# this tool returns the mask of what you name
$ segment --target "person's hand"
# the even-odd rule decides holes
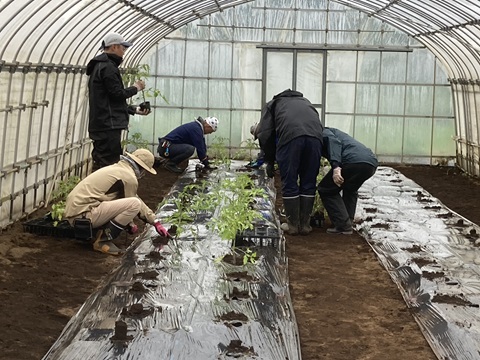
[[[162,224],[158,221],[157,220],[154,224],[154,226],[158,234],[163,237],[168,237],[170,238],[171,236]]]
[[[134,223],[132,223],[127,225],[127,232],[132,235],[138,232],[138,226]]]
[[[269,178],[273,178],[274,176],[274,163],[272,162],[267,162],[266,165],[266,173]]]
[[[211,166],[208,159],[208,158],[202,161],[203,166],[204,164],[204,169],[209,170],[215,170],[218,168],[214,166]]]
[[[136,108],[136,114],[141,115],[147,115],[152,111],[149,109],[141,109],[138,105]]]
[[[140,91],[144,89],[145,87],[145,82],[142,80],[138,80],[132,85],[136,87],[138,91]]]
[[[341,172],[342,169],[339,167],[338,167],[333,170],[333,180],[336,185],[340,187],[342,186],[344,182],[344,178],[342,177]]]
[[[244,165],[248,168],[258,168],[263,164],[263,160],[252,160],[251,162],[246,165]]]

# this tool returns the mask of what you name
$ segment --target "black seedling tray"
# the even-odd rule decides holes
[[[254,229],[248,229],[237,235],[235,239],[235,247],[258,247],[269,246],[278,247],[280,236],[278,230],[264,225],[259,225],[254,227]]]
[[[58,222],[56,226],[54,225],[54,221],[49,214],[48,214],[43,217],[30,220],[27,221],[22,224],[24,231],[34,234],[41,235],[57,237],[70,238],[75,238],[74,228],[65,220]]]

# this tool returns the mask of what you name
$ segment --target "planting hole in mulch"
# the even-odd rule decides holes
[[[420,246],[416,245],[414,245],[410,248],[408,248],[402,249],[408,252],[413,253],[423,252],[423,250]]]
[[[158,246],[165,246],[168,244],[169,240],[169,238],[168,237],[156,236],[158,237],[152,238],[152,241],[153,245]],[[176,234],[176,226],[174,232],[170,232],[170,230],[168,230],[168,231],[172,236]],[[174,227],[172,225],[172,227],[170,229]]]
[[[148,289],[140,282],[135,282],[132,286],[129,292],[140,293],[147,293],[148,291]]]
[[[412,261],[418,265],[421,268],[426,265],[435,264],[438,262],[436,260],[428,259],[420,257],[418,258],[412,258]]]
[[[433,280],[438,278],[442,278],[446,275],[442,272],[431,272],[423,271],[422,273],[422,277],[427,279],[429,280]]]
[[[139,277],[146,280],[155,280],[158,276],[159,275],[157,271],[151,270],[152,271],[148,271],[135,274],[134,277]]]
[[[453,295],[449,295],[437,294],[432,298],[432,302],[442,303],[456,305],[462,306],[479,307],[479,305],[478,304],[474,304],[458,296]]]
[[[145,256],[155,262],[158,262],[164,259],[166,259],[157,251],[151,251],[150,253]]]
[[[218,320],[223,321],[226,326],[231,327],[240,327],[249,320],[247,316],[246,315],[241,313],[237,313],[233,311],[231,311],[218,317]]]
[[[238,266],[242,266],[243,264],[243,255],[239,254],[226,254],[222,259],[223,262],[233,265]]]
[[[245,271],[243,272],[233,272],[225,274],[228,280],[235,281],[235,282],[239,281],[254,282],[258,282],[258,279],[250,275]]]
[[[125,308],[122,309],[121,315],[132,318],[136,318],[138,319],[146,317],[152,315],[154,311],[152,308],[144,308],[142,303],[138,303],[137,304],[133,304],[129,309]]]
[[[230,344],[226,347],[226,355],[230,357],[239,358],[245,356],[255,356],[256,354],[254,351],[253,347],[247,347],[242,345],[242,341],[240,340],[231,340]]]
[[[133,339],[133,336],[127,334],[128,329],[127,325],[124,321],[120,320],[115,322],[115,332],[111,339],[110,340],[114,342],[116,341],[120,342],[124,342],[129,341]]]
[[[233,287],[232,291],[231,293],[227,295],[227,294],[224,295],[224,299],[228,301],[233,300],[238,300],[247,299],[251,298],[251,297],[248,291],[244,290],[240,290],[236,287]]]

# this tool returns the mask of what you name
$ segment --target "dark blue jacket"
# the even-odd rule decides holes
[[[89,77],[88,85],[89,87],[89,132],[98,132],[119,129],[127,129],[129,122],[129,114],[135,114],[135,108],[128,106],[125,100],[137,94],[138,89],[134,86],[124,88],[120,72],[118,67],[123,59],[113,54],[102,53],[91,60],[88,64],[86,73]]]
[[[331,164],[332,168],[341,167],[345,164],[349,164],[366,163],[376,167],[378,166],[378,161],[372,150],[367,147],[349,135],[335,128],[325,127],[323,133],[323,149],[322,154]]]
[[[174,129],[169,133],[165,136],[161,138],[169,141],[174,144],[188,144],[194,146],[196,150],[198,158],[202,161],[207,157],[207,149],[204,136],[204,132],[202,123],[197,120],[182,125]]]

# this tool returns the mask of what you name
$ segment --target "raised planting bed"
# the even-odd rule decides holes
[[[275,193],[273,181],[266,179],[262,170],[251,171],[255,178],[249,195],[259,195],[248,201],[249,209],[257,211],[251,228],[227,228],[229,213],[238,219],[249,219],[236,212],[241,206],[235,202],[245,196],[236,193],[235,188],[249,188],[242,177],[240,187],[236,180],[247,172],[236,171],[245,163],[233,162],[229,168],[221,166],[218,170],[208,173],[196,173],[194,163],[172,188],[165,201],[159,208],[157,215],[167,228],[176,228],[175,239],[158,238],[153,228],[149,228],[136,239],[123,257],[121,266],[114,271],[99,290],[90,296],[70,322],[43,359],[234,359],[301,359],[298,331],[288,286],[288,269],[285,254],[285,243],[275,211]],[[241,246],[234,244],[237,232],[253,242]],[[263,243],[254,239],[266,239],[267,235],[270,243]],[[234,233],[230,239],[222,235]]]
[[[480,349],[480,227],[452,211],[414,182],[392,168],[380,166],[375,176],[366,182],[359,192],[356,229],[366,239],[397,286],[435,354],[440,359],[462,360],[479,359]]]

